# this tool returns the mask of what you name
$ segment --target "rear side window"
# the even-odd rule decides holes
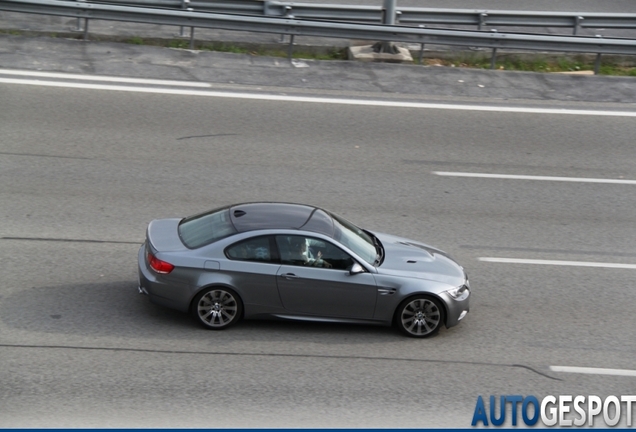
[[[232,245],[226,249],[226,256],[231,259],[245,261],[270,262],[275,262],[272,255],[271,250],[270,237],[258,237],[256,238],[251,238]]]
[[[230,214],[228,209],[219,210],[214,212],[183,219],[179,225],[179,234],[182,241],[188,248],[195,249],[229,236],[237,232],[230,219]]]

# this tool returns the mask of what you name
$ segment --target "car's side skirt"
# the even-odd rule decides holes
[[[346,318],[330,317],[317,317],[302,315],[280,314],[272,314],[271,317],[281,319],[288,320],[303,321],[314,322],[337,323],[365,324],[373,325],[377,325],[390,326],[391,322],[373,320],[355,319]]]

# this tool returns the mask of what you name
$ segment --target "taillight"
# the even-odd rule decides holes
[[[163,261],[155,257],[152,253],[148,252],[148,262],[152,269],[158,273],[165,274],[169,273],[174,269],[174,265],[171,264],[165,261]]]

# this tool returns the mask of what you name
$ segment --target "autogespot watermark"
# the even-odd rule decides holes
[[[626,426],[632,426],[633,405],[636,401],[636,395],[609,396],[604,399],[596,395],[583,396],[561,395],[557,396],[549,395],[540,400],[536,396],[505,395],[497,397],[491,395],[485,403],[483,396],[478,396],[471,424],[473,426],[502,426],[506,421],[506,413],[510,412],[510,425],[515,426],[521,425],[519,417],[525,426],[535,426],[539,421],[545,426],[563,426],[567,427],[576,426],[580,427],[587,426],[603,426],[599,421],[604,422],[604,427],[612,427],[618,425],[623,419]]]

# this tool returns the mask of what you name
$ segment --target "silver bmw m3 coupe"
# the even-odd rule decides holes
[[[190,313],[205,329],[226,329],[241,319],[273,319],[394,325],[407,336],[421,338],[435,335],[443,324],[447,327],[456,326],[469,312],[470,289],[468,278],[463,268],[442,251],[416,241],[362,229],[336,214],[309,205],[267,202],[239,204],[216,209],[185,218],[159,219],[149,223],[145,242],[138,253],[139,277],[139,292],[148,295],[153,303]]]

